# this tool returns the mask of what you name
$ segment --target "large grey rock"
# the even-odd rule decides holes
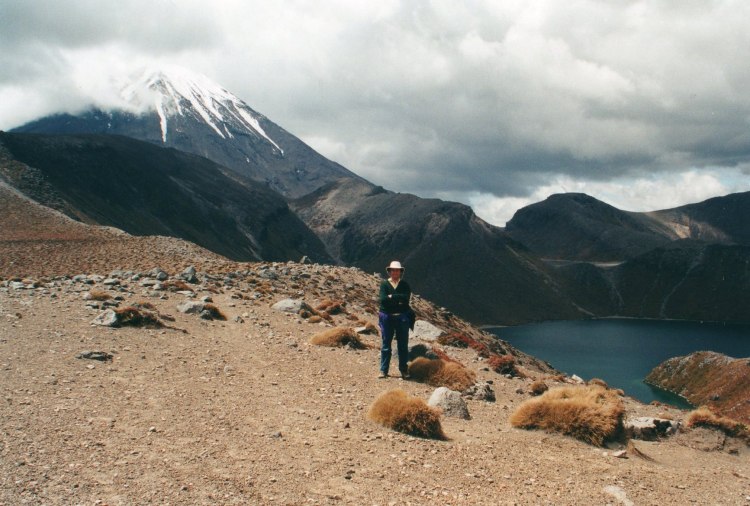
[[[438,387],[433,393],[428,401],[428,405],[442,409],[444,415],[446,416],[464,419],[470,419],[468,408],[464,400],[459,392],[453,391],[445,387]]]
[[[300,299],[284,299],[272,305],[272,309],[279,311],[291,313],[298,313],[304,309],[311,312],[311,307],[302,300]]]
[[[113,310],[109,309],[99,314],[91,323],[94,325],[111,327],[115,327],[118,325],[118,321],[117,314]]]
[[[496,398],[494,391],[488,382],[480,382],[471,386],[462,392],[462,396],[468,398],[475,400],[481,400],[489,402],[495,402]]]
[[[169,277],[167,273],[160,268],[156,268],[152,269],[148,274],[150,277],[154,278],[159,281],[163,281],[165,280]]]
[[[411,333],[411,337],[417,339],[430,342],[435,340],[442,335],[444,331],[441,329],[424,320],[417,320]]]
[[[177,310],[183,313],[190,314],[200,314],[204,309],[205,304],[201,302],[193,301],[186,301],[181,304],[177,305]]]
[[[635,418],[626,419],[623,425],[626,433],[630,438],[653,441],[661,437],[672,435],[678,430],[680,425],[678,421],[649,417],[639,417]]]
[[[258,276],[261,278],[265,279],[274,280],[278,279],[278,274],[272,270],[270,269],[264,269],[259,272]]]
[[[194,266],[190,266],[183,270],[179,277],[189,283],[197,283],[198,279],[196,275],[196,270]]]

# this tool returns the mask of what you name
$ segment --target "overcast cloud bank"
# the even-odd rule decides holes
[[[750,3],[741,1],[691,2],[642,1],[624,2],[578,1],[565,2],[311,1],[274,2],[171,0],[115,2],[90,1],[5,0],[0,5],[0,128],[8,129],[50,112],[79,110],[92,102],[112,104],[111,75],[124,75],[145,64],[178,64],[202,72],[323,153],[366,178],[389,189],[463,201],[488,221],[502,226],[517,208],[559,191],[582,191],[628,211],[665,208],[750,188],[750,68],[744,61],[750,49]]]

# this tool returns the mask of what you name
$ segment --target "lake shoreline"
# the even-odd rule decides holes
[[[678,393],[668,389],[655,384],[644,379],[643,382],[647,385],[680,398],[689,406],[689,409],[694,409],[698,407],[691,402],[684,396]]]
[[[524,323],[515,325],[503,324],[488,324],[476,325],[481,330],[486,331],[491,328],[511,328],[534,325],[563,322],[597,321],[602,320],[629,320],[653,322],[680,322],[700,324],[720,325],[745,326],[750,327],[750,321],[701,320],[676,319],[670,318],[630,317],[632,316],[598,316],[586,318],[561,320],[543,320]]]
[[[647,404],[655,400],[686,409],[693,406],[684,396],[644,381],[650,371],[666,360],[700,351],[709,350],[740,358],[750,355],[750,327],[743,324],[678,320],[607,317],[528,324],[523,326],[482,327],[484,331],[528,354],[534,356],[567,375],[575,374],[585,379],[599,377],[615,388],[621,388],[627,395]]]

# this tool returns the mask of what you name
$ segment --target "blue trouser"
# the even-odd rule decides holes
[[[399,371],[404,372],[408,370],[408,337],[410,322],[408,314],[404,313],[394,315],[382,312],[379,312],[379,324],[382,338],[381,353],[380,371],[387,374],[389,370],[392,352],[392,342],[395,334],[397,343],[399,367]]]

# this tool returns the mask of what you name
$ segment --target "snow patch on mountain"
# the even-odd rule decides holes
[[[177,116],[196,115],[218,135],[224,139],[234,137],[231,131],[246,133],[263,138],[283,155],[284,151],[265,131],[259,123],[263,116],[250,109],[244,102],[205,76],[177,66],[158,68],[148,67],[135,76],[120,84],[120,95],[125,103],[125,109],[132,111],[154,110],[159,117],[162,138],[162,142],[166,143],[171,119]]]

